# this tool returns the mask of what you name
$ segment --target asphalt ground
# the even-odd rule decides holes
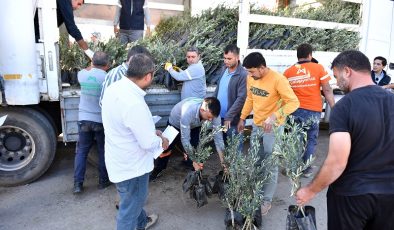
[[[114,204],[118,196],[114,184],[103,190],[97,190],[98,174],[94,166],[88,165],[83,194],[77,195],[72,195],[73,181],[73,165],[75,145],[66,145],[59,143],[55,160],[51,167],[39,180],[27,185],[8,188],[0,188],[0,230],[20,230],[24,229],[33,230],[51,229],[68,230],[98,230],[115,229],[117,211]],[[148,200],[146,204],[146,212],[151,213],[156,213],[160,216],[158,223],[150,229],[155,230],[214,230],[225,229],[224,222],[225,207],[215,194],[208,200],[209,204],[197,209],[195,201],[189,198],[189,194],[182,193],[182,183],[187,171],[181,164],[182,156],[178,154],[173,156],[170,160],[168,168],[162,176],[150,184]],[[271,209],[267,215],[263,217],[263,229],[285,229],[288,205],[295,204],[294,198],[290,197],[290,181],[280,173],[278,181],[278,185]],[[326,196],[324,191],[317,196],[310,204],[316,208],[317,229],[322,230],[326,229]],[[327,153],[328,137],[327,131],[321,130],[317,149],[314,172],[318,170]],[[206,174],[213,175],[219,171],[218,157],[214,154],[206,164],[204,169]],[[301,184],[307,184],[310,178],[303,178]]]

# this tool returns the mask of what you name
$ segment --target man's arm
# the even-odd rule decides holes
[[[154,153],[163,150],[163,142],[162,138],[156,135],[156,131],[155,126],[153,122],[152,116],[147,105],[142,103],[135,104],[131,110],[131,108],[123,114],[121,114],[125,126],[129,128],[133,133],[140,147],[145,150]],[[142,127],[146,131],[140,132]],[[138,110],[138,113],[134,112]]]
[[[181,142],[186,152],[191,146],[190,140],[191,138],[190,133],[191,135],[191,128],[190,126],[193,114],[189,111],[185,111],[184,114],[182,111],[180,122],[180,128]]]
[[[280,80],[279,79],[277,90],[280,95],[280,97],[282,101],[282,106],[279,110],[275,112],[275,119],[282,119],[283,116],[286,116],[292,113],[299,107],[300,103],[297,97],[291,87],[289,82],[286,77],[283,76]],[[273,117],[272,114],[271,117]]]
[[[246,89],[246,77],[247,73],[245,73],[241,72],[239,81],[235,90],[237,90],[237,97],[236,99],[227,112],[224,118],[225,121],[232,121],[236,115],[237,116],[240,113],[245,103],[246,98],[247,94]]]
[[[182,70],[179,72],[175,71],[171,66],[168,70],[168,71],[173,78],[178,81],[189,81],[198,78],[202,77],[203,72],[198,69],[198,64],[192,64],[185,70],[184,71]]]
[[[77,41],[82,49],[84,45],[81,41],[81,45],[80,43],[81,39],[83,42],[83,38],[81,33],[77,26],[76,26],[74,18],[72,5],[71,1],[67,1],[61,0],[62,1],[57,1],[59,9],[59,10],[64,21],[64,23],[69,34]]]
[[[117,6],[116,4],[116,9],[114,19],[113,25],[114,27],[114,32],[115,36],[119,33],[119,29],[118,26],[120,18],[121,10],[122,4],[121,6],[121,1],[119,0]]]
[[[327,81],[327,83],[320,85],[322,86],[322,90],[325,98],[330,107],[333,108],[333,107],[335,103],[335,101],[333,91],[329,83]]]
[[[150,27],[151,23],[150,18],[150,11],[148,7],[148,0],[145,0],[143,8],[144,12],[145,23],[147,28],[146,32],[146,36],[149,36],[151,32]]]
[[[351,145],[351,138],[349,132],[335,132],[330,135],[329,146],[327,157],[322,166],[319,172],[312,181],[309,185],[298,190],[296,194],[297,205],[304,205],[310,201],[314,196],[336,180],[342,174],[346,167],[350,153]]]

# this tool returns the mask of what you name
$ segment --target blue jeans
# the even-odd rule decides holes
[[[108,181],[108,176],[105,164],[104,155],[104,142],[105,140],[103,124],[91,121],[78,121],[79,139],[77,143],[75,159],[74,164],[74,182],[83,182],[84,180],[86,169],[87,157],[91,147],[94,143],[94,140],[96,140],[97,146],[97,150],[99,161],[99,168],[98,166],[99,174],[99,184],[104,183]]]
[[[117,230],[125,230],[144,229],[147,223],[147,217],[146,213],[143,208],[146,201],[148,195],[148,191],[149,173],[144,174],[144,175],[127,180],[115,184],[120,198],[119,209],[117,217]]]
[[[309,124],[305,129],[305,130],[307,134],[307,139],[305,151],[303,155],[303,161],[305,162],[312,156],[313,156],[316,148],[319,131],[319,123],[321,115],[321,113],[319,112],[309,110],[301,109],[297,109],[296,111],[291,114],[294,118],[295,122],[301,125],[304,124]]]
[[[232,137],[233,135],[237,135],[240,133],[237,130],[237,126],[235,125],[231,125],[227,132],[222,132],[223,134],[223,139],[226,147],[227,145],[227,139]],[[241,136],[239,150],[241,153],[243,149],[243,142],[244,140],[243,135],[241,132]],[[221,124],[224,125],[224,120],[222,117],[221,122]]]
[[[265,133],[263,128],[255,125],[256,124],[252,124],[252,128],[251,139],[255,136],[259,136],[258,137],[260,141],[259,155],[261,160],[262,160],[266,159],[272,155],[273,150],[275,142],[275,135],[273,131],[269,133]],[[278,171],[278,167],[279,166],[275,165],[271,168],[271,177],[269,181],[268,182],[264,184],[263,188],[264,196],[263,200],[271,202],[277,186]],[[280,131],[283,132],[283,127],[279,127]]]

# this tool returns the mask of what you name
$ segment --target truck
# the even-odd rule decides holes
[[[37,179],[45,173],[52,163],[55,156],[58,140],[65,143],[78,141],[78,130],[77,126],[80,89],[73,87],[64,87],[61,82],[59,60],[59,31],[57,25],[56,0],[40,0],[34,1],[14,0],[5,2],[0,10],[1,25],[0,30],[2,37],[0,41],[0,74],[4,80],[4,93],[1,99],[6,102],[0,108],[0,117],[8,115],[0,129],[0,186],[13,186],[30,183]],[[390,44],[394,39],[393,2],[388,0],[366,0],[362,1],[352,0],[363,4],[363,25],[343,25],[314,22],[310,20],[296,22],[298,26],[317,24],[324,27],[337,28],[347,27],[361,31],[362,37],[360,48],[371,58],[378,55],[389,57],[389,60],[394,60],[394,47]],[[180,91],[169,91],[165,89],[149,89],[146,99],[153,115],[162,116],[157,126],[164,126],[173,105],[180,101]],[[283,23],[293,23],[298,20],[291,19],[285,22],[276,18],[270,19],[262,15],[253,15],[249,13],[249,1],[239,0],[240,13],[238,31],[238,45],[241,49],[242,56],[252,51],[247,49],[247,30],[250,22]],[[268,66],[281,71],[295,62],[295,51],[277,51],[262,51],[267,58]],[[320,62],[327,63],[336,55],[318,51],[316,55]],[[39,20],[39,38],[36,37],[33,19],[36,13]],[[378,22],[383,26],[374,26]],[[208,89],[211,93],[214,88]]]

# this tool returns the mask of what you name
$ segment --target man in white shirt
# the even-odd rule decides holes
[[[147,216],[143,208],[145,202],[148,194],[148,184],[150,171],[152,171],[154,158],[158,156],[164,150],[168,148],[168,139],[162,136],[160,131],[155,130],[155,128],[151,113],[144,99],[146,93],[144,90],[152,83],[154,68],[154,64],[151,58],[144,54],[137,54],[132,56],[127,72],[127,77],[119,80],[108,87],[102,101],[102,118],[105,131],[105,160],[110,181],[116,184],[120,200],[119,210],[117,218],[117,230],[132,229],[147,229],[155,223],[157,219],[157,215],[153,215]]]

